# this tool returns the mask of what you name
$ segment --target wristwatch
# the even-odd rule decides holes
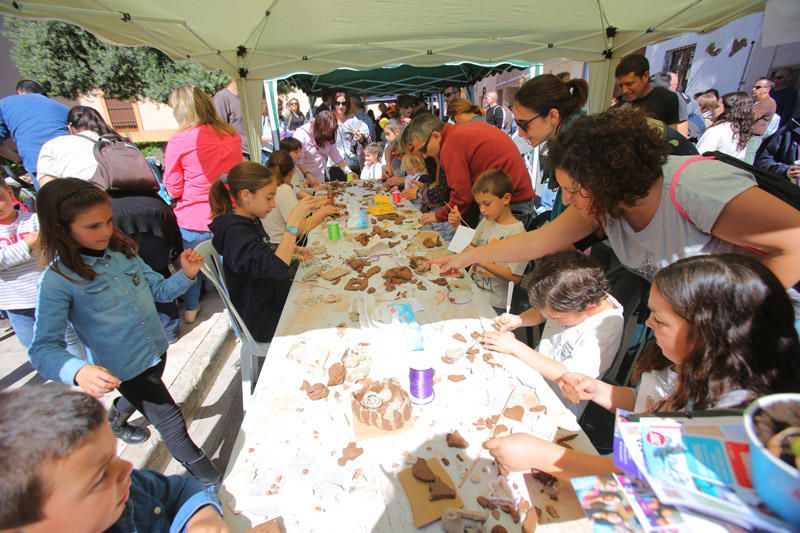
[[[284,231],[287,232],[292,235],[297,236],[300,232],[300,230],[298,226],[290,226],[288,225],[284,227]]]

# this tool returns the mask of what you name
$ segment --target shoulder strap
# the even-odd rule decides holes
[[[696,162],[704,160],[714,160],[714,157],[697,156],[688,159],[680,165],[673,175],[670,186],[670,198],[673,205],[682,217],[688,221],[693,223],[691,217],[679,203],[676,197],[676,192],[678,181],[680,176],[689,165]]]
[[[673,205],[682,217],[691,223],[694,224],[690,216],[678,202],[676,195],[677,184],[680,176],[689,165],[696,162],[706,160],[716,160],[716,158],[712,156],[697,156],[686,160],[681,164],[673,175],[670,187],[670,198]],[[735,243],[730,243],[739,247],[750,251],[760,255],[767,255],[764,251],[754,248]]]

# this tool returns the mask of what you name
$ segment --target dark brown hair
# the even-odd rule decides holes
[[[743,150],[753,136],[753,130],[754,118],[752,110],[753,104],[753,100],[750,94],[742,91],[728,93],[722,96],[722,100],[724,108],[723,112],[715,119],[714,124],[715,125],[725,122],[730,122],[735,136],[738,140],[737,145],[737,150]]]
[[[642,113],[634,109],[625,108],[577,118],[570,129],[549,143],[547,160],[550,168],[560,168],[591,196],[591,211],[599,220],[609,216],[617,218],[621,215],[623,205],[633,205],[638,200],[647,196],[652,186],[662,175],[662,168],[670,151],[670,145],[664,142],[662,133],[650,125]]]
[[[302,148],[302,143],[298,140],[292,137],[288,137],[280,140],[279,149],[288,152],[292,152],[298,150]]]
[[[696,409],[712,408],[725,393],[739,389],[747,390],[758,396],[775,393],[800,391],[800,347],[794,324],[793,306],[782,284],[770,270],[755,259],[740,254],[720,254],[685,258],[658,271],[652,283],[676,313],[690,324],[693,350],[683,363],[677,366],[678,383],[671,395],[655,407],[657,411],[684,410],[691,401]]]
[[[114,129],[110,127],[96,110],[87,106],[74,106],[69,111],[67,117],[67,124],[78,132],[85,131],[92,131],[101,136],[113,136],[119,139],[123,138]]]
[[[43,264],[72,282],[80,282],[66,275],[61,269],[62,264],[83,278],[93,280],[97,277],[96,273],[84,263],[79,251],[80,246],[72,237],[70,227],[77,216],[95,206],[104,204],[111,205],[110,198],[106,192],[87,182],[76,178],[60,178],[47,183],[40,190],[37,196],[36,205],[40,226],[39,242]],[[115,227],[108,248],[121,253],[130,258],[136,255],[138,248],[136,242]]]
[[[291,174],[295,167],[295,163],[288,152],[281,150],[277,150],[270,155],[266,165],[272,174],[278,179],[279,183],[288,183],[291,179]]]
[[[336,109],[336,101],[339,96],[344,96],[346,105],[345,110],[345,114],[349,114],[352,108],[352,101],[350,96],[348,92],[341,90],[337,90],[334,94],[333,102],[332,103],[334,112]]]
[[[591,305],[597,305],[607,298],[610,285],[600,264],[593,258],[574,250],[560,251],[544,257],[536,261],[528,288],[528,294],[531,305],[539,310],[547,308],[557,312],[568,312],[572,313],[583,312]]]
[[[315,144],[320,148],[324,147],[335,142],[336,132],[339,126],[335,114],[329,111],[323,111],[316,116],[312,124],[312,132]]]
[[[481,193],[488,193],[501,198],[506,194],[513,194],[513,180],[507,173],[500,169],[489,169],[481,174],[476,180],[472,187],[472,191],[473,195]]]
[[[645,72],[649,72],[650,65],[648,59],[643,54],[631,54],[622,58],[615,70],[615,77],[620,77],[632,73],[639,77],[644,76]]]
[[[0,526],[2,530],[19,528],[38,522],[44,518],[43,507],[50,494],[48,484],[42,475],[51,462],[65,459],[79,449],[106,421],[106,412],[102,405],[92,397],[61,384],[50,384],[46,386],[24,387],[11,391],[0,392],[0,473]]]
[[[403,94],[398,96],[396,102],[396,106],[398,110],[402,107],[415,107],[418,105],[419,101],[417,97],[412,95],[407,95]]]
[[[248,190],[252,193],[265,187],[276,181],[277,177],[264,166],[253,161],[243,161],[231,168],[227,175],[223,175],[213,183],[209,195],[209,202],[213,218],[233,213],[234,199],[238,200],[240,193],[244,190]]]
[[[566,82],[551,74],[544,74],[535,77],[525,83],[515,95],[515,101],[521,106],[541,116],[547,115],[551,109],[556,109],[560,115],[557,132],[569,116],[578,111],[586,105],[589,90],[587,82],[582,79],[572,79]]]

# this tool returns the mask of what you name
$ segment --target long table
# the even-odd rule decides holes
[[[431,282],[439,277],[437,270],[415,275],[413,281],[387,291],[380,273],[368,279],[375,292],[343,290],[353,271],[335,285],[321,278],[302,282],[311,266],[303,265],[297,273],[249,407],[239,433],[220,496],[231,515],[234,531],[281,515],[287,531],[414,532],[410,504],[395,474],[410,467],[417,457],[439,459],[456,487],[464,480],[458,491],[465,508],[479,510],[477,496],[489,496],[491,483],[498,478],[497,468],[481,445],[500,424],[505,432],[525,431],[547,438],[578,434],[568,442],[573,449],[595,452],[571,414],[539,374],[510,355],[485,352],[472,337],[490,327],[495,314],[484,291],[474,286],[469,278],[448,281],[447,288]],[[403,347],[408,330],[378,320],[389,304],[404,302],[414,306],[424,337],[424,359],[433,366],[435,399],[427,405],[413,405],[412,420],[397,432],[366,431],[354,418],[350,400],[360,386],[348,380],[342,385],[330,387],[328,397],[313,402],[302,388],[304,383],[327,383],[329,366],[340,360],[346,350],[359,346],[370,355],[370,379],[395,378],[408,391],[410,361],[421,358]],[[562,482],[556,494],[545,491],[529,474],[511,473],[507,479],[516,500],[532,504],[542,513],[539,526],[547,530],[577,531],[590,529],[568,482]],[[426,249],[417,224],[418,212],[405,202],[397,208],[407,223],[377,223],[397,235],[385,240],[398,243],[373,262],[384,270],[405,265],[413,255],[439,255],[442,249]],[[309,246],[320,249],[324,268],[348,267],[345,261],[363,246],[353,239],[362,232],[346,230],[342,219],[342,239],[331,243],[324,230],[311,232]],[[510,530],[520,530],[509,513],[501,513],[498,521],[490,513],[486,530],[499,523]],[[372,191],[356,186],[346,188],[345,202],[362,202]],[[444,435],[456,430],[470,443],[467,449],[449,448]],[[524,413],[520,421],[499,414],[506,404],[515,413]],[[356,446],[364,451],[352,460],[345,460],[344,450]],[[467,480],[465,474],[476,457],[480,457]],[[422,530],[441,531],[436,521]],[[443,355],[464,354],[454,361]],[[461,291],[456,299],[448,289]],[[460,333],[467,342],[453,338]]]

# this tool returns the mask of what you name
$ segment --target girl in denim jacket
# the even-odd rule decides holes
[[[98,399],[116,388],[121,394],[110,407],[109,422],[116,436],[129,443],[143,443],[150,435],[146,428],[127,425],[127,420],[136,409],[158,429],[170,453],[193,474],[210,484],[218,483],[219,473],[205,454],[189,437],[184,418],[161,378],[166,362],[167,340],[153,301],[171,301],[191,287],[204,259],[192,250],[185,250],[179,259],[183,270],[166,279],[150,269],[138,256],[136,243],[113,226],[110,197],[90,183],[74,178],[62,178],[42,186],[37,199],[40,227],[40,243],[43,259],[49,265],[40,278],[34,337],[29,353],[31,364],[46,378],[77,386]],[[88,361],[74,357],[65,350],[64,331],[68,321],[72,323],[80,339],[90,351]]]

